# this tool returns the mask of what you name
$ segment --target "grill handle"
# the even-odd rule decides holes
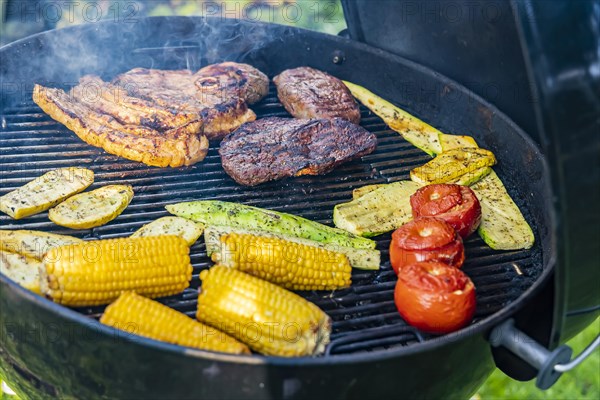
[[[590,355],[600,344],[600,335],[596,336],[595,340],[591,343],[575,358],[571,361],[572,349],[566,345],[562,345],[551,351],[542,346],[519,329],[515,327],[513,319],[509,319],[504,322],[492,330],[489,339],[490,344],[494,347],[504,347],[534,367],[538,370],[536,381],[536,386],[540,389],[545,390],[551,387],[560,377],[565,372],[574,368]]]

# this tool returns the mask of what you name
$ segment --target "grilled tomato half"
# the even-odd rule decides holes
[[[474,192],[468,186],[464,186],[453,184],[433,184],[418,189],[410,198],[413,218],[425,216],[435,217],[444,220],[454,228],[462,238],[465,238],[474,232],[481,222],[481,206]]]
[[[392,267],[397,275],[404,266],[417,262],[430,261],[441,262],[457,268],[461,267],[464,261],[464,248],[461,237],[457,234],[453,227],[444,221],[433,217],[421,217],[404,224],[393,233],[390,245],[390,258]]]
[[[405,266],[399,274],[394,294],[395,304],[401,316],[411,325],[425,332],[440,334],[448,333],[459,329],[465,326],[472,320],[476,307],[475,286],[468,276],[458,269],[439,262],[421,262]]]

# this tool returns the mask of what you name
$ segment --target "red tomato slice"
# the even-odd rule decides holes
[[[416,218],[423,216],[433,216],[437,218],[442,219],[452,226],[458,233],[461,237],[465,238],[474,232],[481,222],[481,206],[475,194],[469,187],[452,184],[433,184],[421,188],[414,193],[410,199],[413,217]]]
[[[422,217],[407,223],[396,230],[392,235],[392,240],[390,244],[390,259],[392,267],[397,274],[404,266],[423,261],[436,261],[460,268],[464,261],[464,247],[461,239],[450,225],[442,220],[431,217]]]
[[[395,304],[402,317],[411,325],[425,332],[442,334],[457,330],[465,326],[472,320],[476,306],[475,289],[471,280],[460,270],[442,263],[434,262],[421,262],[405,266],[399,274],[394,294]]]

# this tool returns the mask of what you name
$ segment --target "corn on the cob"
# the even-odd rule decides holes
[[[322,353],[329,342],[331,327],[331,319],[315,305],[295,294],[275,285],[231,268],[217,265],[210,269],[201,272],[202,287],[198,300],[197,320],[230,334],[256,351],[264,354],[288,357],[314,355]]]
[[[138,335],[170,343],[196,348],[236,354],[250,354],[248,347],[230,336],[213,328],[192,319],[185,315],[158,302],[136,294],[132,292],[125,292],[114,302],[109,305],[100,319],[101,323]]]
[[[345,255],[317,247],[296,243],[273,237],[258,236],[249,234],[230,233],[220,237],[221,245],[221,251],[212,254],[212,259],[219,264],[235,268],[239,270],[292,290],[332,290],[349,287],[351,283],[351,265]]]
[[[125,291],[133,291],[151,298],[166,296],[179,293],[188,287],[192,272],[187,243],[182,238],[174,236],[159,236],[161,237],[127,238],[91,241],[54,248],[47,253],[44,259],[45,268],[41,271],[41,291],[57,303],[70,306],[86,306],[108,304]]]

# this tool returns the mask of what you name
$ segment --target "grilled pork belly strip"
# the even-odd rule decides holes
[[[340,117],[358,125],[360,121],[360,109],[349,90],[340,80],[324,72],[308,67],[301,67],[285,70],[273,78],[277,91],[278,98],[290,114],[297,118],[303,118],[307,119]]]
[[[272,117],[245,124],[222,140],[219,151],[225,171],[237,182],[243,185],[252,186],[269,181],[293,176],[326,174],[340,164],[370,153],[376,148],[377,141],[376,136],[359,126],[340,118],[311,120]]]
[[[33,100],[51,117],[76,133],[82,140],[91,145],[102,148],[109,153],[153,166],[164,167],[176,167],[193,164],[205,158],[208,148],[208,140],[203,136],[197,133],[201,128],[201,122],[195,122],[163,132],[159,132],[147,127],[132,125],[124,125],[110,115],[100,113],[89,107],[83,102],[77,101],[60,89],[47,88],[36,84],[34,87]]]

